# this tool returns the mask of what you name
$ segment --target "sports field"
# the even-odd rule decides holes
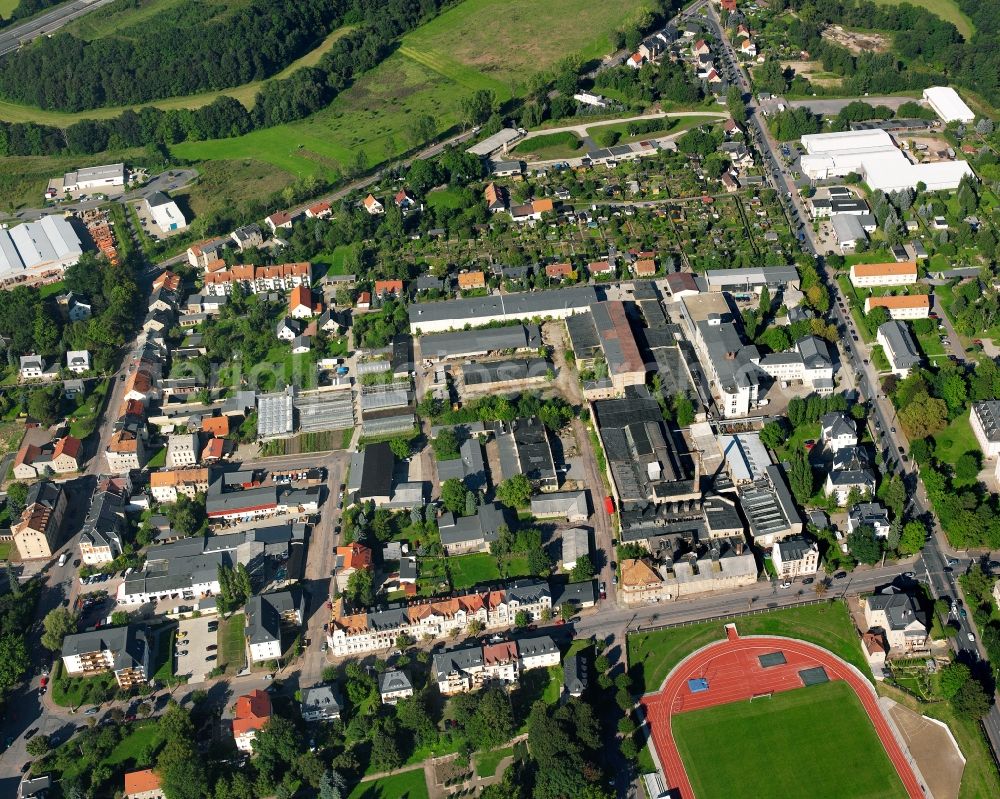
[[[924,8],[945,20],[954,24],[958,31],[967,39],[973,34],[974,28],[970,20],[961,10],[955,0],[874,0],[877,5],[897,5],[905,1],[912,5]]]
[[[672,719],[673,731],[697,799],[726,799],[733,796],[817,799],[890,799],[907,795],[856,695],[846,683],[837,681],[773,695],[770,699],[737,702],[675,715]]]

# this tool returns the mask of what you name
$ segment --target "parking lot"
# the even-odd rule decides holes
[[[205,682],[208,673],[217,665],[217,632],[208,630],[210,625],[216,626],[218,621],[217,616],[195,618],[180,621],[175,642],[175,650],[176,662],[175,675],[190,675],[188,683]]]

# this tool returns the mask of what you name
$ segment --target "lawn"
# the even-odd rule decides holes
[[[137,762],[144,753],[157,747],[163,742],[164,736],[159,727],[154,721],[144,723],[140,722],[134,725],[129,735],[121,740],[104,762],[110,765],[114,765],[130,761]]]
[[[819,422],[801,424],[793,429],[792,434],[787,438],[778,454],[782,458],[790,458],[793,453],[804,450],[806,440],[820,441],[821,429]]]
[[[244,635],[245,621],[244,614],[238,613],[225,620],[220,621],[217,640],[219,645],[219,656],[218,667],[227,669],[231,664],[237,672],[245,665],[245,639]]]
[[[928,359],[942,358],[946,356],[944,345],[940,342],[940,335],[936,328],[931,332],[926,334],[915,334],[921,350]]]
[[[498,581],[502,577],[495,557],[488,553],[475,553],[448,558],[447,563],[453,588],[458,591],[480,584]]]
[[[965,412],[954,420],[942,431],[933,437],[935,444],[935,455],[941,461],[952,465],[956,463],[959,457],[967,452],[980,450],[969,422],[969,413]]]
[[[475,770],[477,775],[481,777],[489,777],[495,775],[500,761],[507,757],[513,756],[515,747],[511,746],[495,750],[477,753],[475,757]]]
[[[152,664],[153,679],[162,684],[168,684],[174,675],[174,662],[173,651],[176,632],[176,627],[165,627],[158,631],[154,653],[155,659]]]
[[[971,21],[961,10],[955,0],[875,0],[876,5],[896,5],[904,2],[926,9],[946,21],[952,22],[965,39],[970,38],[975,30]]]
[[[428,793],[425,781],[423,768],[417,768],[373,781],[359,783],[352,792],[348,795],[348,799],[427,799]]]
[[[165,467],[167,447],[163,446],[150,458],[147,464],[147,468],[152,469],[161,468]]]
[[[22,0],[0,0],[0,16],[4,19],[9,19],[14,10],[17,8],[21,1]]]
[[[520,155],[531,155],[540,160],[571,157],[577,154],[584,142],[574,133],[570,131],[561,132],[541,135],[522,142],[514,148],[514,152]]]
[[[12,547],[12,542],[8,541],[2,541],[0,544],[0,561],[5,561],[9,560]]]
[[[70,415],[70,434],[81,439],[87,438],[95,428],[109,385],[109,381],[102,381],[93,389],[91,394],[87,396],[83,404]]]
[[[696,797],[710,799],[734,796],[755,796],[808,797],[812,799],[885,799],[907,795],[856,695],[846,683],[838,681],[780,693],[767,700],[738,702],[680,714],[672,717],[672,728]],[[767,753],[767,768],[747,767],[759,759],[762,753]]]
[[[744,635],[779,635],[803,640],[823,647],[855,666],[865,675],[870,677],[871,671],[861,651],[859,640],[845,604],[838,600],[827,603],[778,610],[758,615],[738,618],[734,620],[740,633]],[[725,638],[724,621],[716,621],[630,635],[627,640],[629,668],[634,681],[646,693],[658,690],[671,669],[698,648]]]
[[[313,259],[314,265],[323,265],[327,266],[326,274],[333,275],[342,275],[347,273],[346,259],[348,254],[352,249],[352,245],[339,245],[332,251],[323,253]]]
[[[432,191],[426,196],[426,202],[428,206],[434,208],[457,209],[463,206],[462,192],[460,190],[451,188],[445,188]]]

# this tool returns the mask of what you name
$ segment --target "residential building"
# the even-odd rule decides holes
[[[372,215],[384,214],[384,207],[382,203],[371,194],[368,194],[363,202],[363,206],[368,213]]]
[[[130,624],[125,626],[111,627],[67,635],[63,640],[61,655],[66,674],[73,676],[89,676],[110,672],[114,674],[119,687],[127,689],[146,683],[150,676],[150,646],[144,625]]]
[[[80,457],[82,450],[82,441],[72,436],[66,436],[53,442],[40,446],[25,444],[21,447],[15,457],[13,468],[15,479],[26,480],[45,476],[51,473],[62,474],[79,471],[80,465]]]
[[[200,451],[199,437],[197,433],[188,433],[180,434],[176,433],[168,436],[167,451],[165,464],[167,469],[178,469],[190,466],[195,466],[198,462]]]
[[[378,684],[381,702],[385,704],[395,705],[399,700],[413,696],[414,690],[410,680],[404,672],[396,669],[389,669],[379,674]]]
[[[89,371],[91,366],[90,359],[90,355],[88,351],[84,350],[82,351],[68,351],[66,354],[66,367],[69,371],[79,375]]]
[[[443,651],[432,658],[431,673],[442,695],[452,695],[473,691],[492,683],[511,685],[518,683],[521,672],[560,664],[560,651],[550,636],[537,636],[516,641],[505,641],[484,645],[474,645]]]
[[[880,297],[870,296],[865,299],[864,309],[866,314],[876,307],[882,307],[887,310],[891,319],[898,320],[907,320],[928,318],[930,311],[930,296],[925,294],[916,294],[914,295],[888,295]]]
[[[456,517],[450,512],[443,513],[437,520],[441,543],[447,555],[451,556],[473,552],[488,552],[491,543],[497,540],[500,526],[511,525],[504,508],[493,501],[478,507],[475,514],[471,516]]]
[[[817,543],[800,536],[795,536],[774,543],[771,550],[771,559],[778,579],[791,580],[799,577],[815,575],[818,571],[819,557],[819,551]]]
[[[289,314],[292,319],[306,319],[311,318],[314,314],[314,307],[311,289],[305,285],[300,285],[292,288],[289,297]]]
[[[867,456],[862,447],[843,447],[834,454],[832,465],[825,484],[825,494],[835,497],[839,506],[844,507],[848,504],[851,492],[856,490],[863,495],[873,496],[876,486],[876,477],[869,464]]]
[[[332,212],[330,203],[326,201],[320,201],[307,208],[305,212],[306,217],[311,218],[317,218],[321,219],[331,216]]]
[[[458,288],[463,291],[470,290],[478,290],[486,288],[486,282],[485,273],[479,269],[475,271],[468,271],[459,273],[457,280]]]
[[[848,510],[848,534],[854,533],[859,527],[866,526],[873,528],[875,538],[887,539],[890,532],[890,524],[888,510],[878,502],[860,502]]]
[[[834,234],[843,254],[854,252],[859,243],[868,241],[868,236],[860,217],[847,214],[840,214],[832,217]]]
[[[182,495],[192,499],[199,493],[208,493],[210,471],[206,468],[182,469],[171,471],[158,470],[150,474],[150,489],[154,499],[161,503],[173,503]]]
[[[328,638],[333,654],[339,656],[384,650],[393,647],[400,633],[405,633],[418,641],[428,635],[432,638],[445,638],[454,631],[465,631],[472,620],[480,621],[485,628],[494,630],[512,627],[517,613],[524,612],[532,622],[540,620],[543,613],[552,609],[552,595],[547,583],[533,580],[517,580],[504,589],[465,594],[449,598],[418,602],[413,604],[395,603],[384,609],[374,609],[349,612],[342,599],[335,601]]]
[[[382,299],[389,297],[397,298],[403,295],[404,286],[402,280],[398,279],[386,279],[375,281],[373,290],[375,297]]]
[[[969,422],[976,439],[985,458],[994,458],[1000,455],[1000,401],[994,400],[974,402],[970,412]]]
[[[821,436],[822,443],[834,453],[845,447],[856,447],[858,443],[857,427],[853,419],[840,412],[832,412],[824,415],[820,418]]]
[[[282,654],[282,641],[281,634],[283,625],[300,626],[303,620],[303,605],[302,594],[296,590],[256,595],[250,598],[245,607],[245,637],[247,653],[251,663],[279,660]]]
[[[39,481],[29,487],[23,512],[19,520],[11,526],[11,532],[14,543],[22,560],[48,559],[52,557],[60,539],[60,532],[67,505],[67,494],[61,485],[46,481]]]
[[[279,558],[287,561],[288,579],[294,579],[303,569],[305,525],[300,523],[282,522],[231,533],[182,539],[149,547],[144,568],[126,579],[118,591],[119,604],[129,606],[153,603],[167,598],[194,601],[217,595],[219,591],[218,570],[220,565],[234,569],[240,563],[252,570],[266,558]]]
[[[239,697],[236,703],[235,716],[232,722],[232,731],[237,749],[242,752],[249,753],[253,751],[252,743],[257,733],[270,719],[272,715],[272,706],[269,694],[258,689],[246,695]]]
[[[81,531],[79,542],[81,559],[86,565],[97,566],[109,563],[123,553],[124,537],[128,529],[126,514],[132,484],[125,478],[105,478],[97,486]]]
[[[126,772],[124,776],[124,799],[164,799],[165,795],[162,789],[160,778],[151,768],[143,770]]]
[[[164,233],[183,230],[188,224],[182,212],[175,202],[162,192],[157,191],[147,196],[144,201],[147,211],[158,228]]]
[[[917,600],[909,594],[891,590],[862,598],[862,606],[866,622],[871,630],[883,633],[888,644],[890,653],[898,656],[924,652],[927,648],[928,634],[928,624],[926,615],[921,609]]]
[[[21,380],[29,380],[38,379],[44,376],[46,369],[46,363],[42,357],[34,355],[28,355],[26,356],[20,356],[19,362],[20,366],[19,372]]]
[[[115,431],[110,438],[105,454],[109,472],[113,474],[126,474],[130,471],[141,469],[147,460],[147,454],[144,440],[142,435],[134,431],[121,429]]]
[[[800,382],[815,389],[817,393],[824,394],[831,393],[834,388],[834,362],[828,343],[819,337],[810,335],[796,342],[794,351],[774,353],[761,357],[757,365],[762,372],[777,381],[792,382]]]
[[[192,267],[207,270],[211,264],[215,264],[217,261],[221,260],[226,246],[224,241],[211,243],[195,244],[189,247],[187,251],[187,256],[188,262]],[[174,289],[179,288],[179,283]]]
[[[588,661],[579,653],[565,657],[563,664],[563,688],[566,694],[572,697],[580,697],[588,687]]]
[[[35,778],[26,774],[22,776],[18,785],[17,794],[18,799],[46,799],[52,786],[52,776],[47,774]]]
[[[851,281],[855,288],[865,288],[895,286],[907,286],[916,283],[918,274],[915,260],[876,264],[852,264],[850,272]]]
[[[291,230],[294,224],[295,218],[291,213],[282,210],[272,213],[264,219],[273,233],[277,234],[278,230]]]
[[[303,285],[308,286],[312,284],[312,265],[306,262],[280,264],[269,266],[235,265],[229,269],[225,269],[204,275],[204,294],[211,296],[229,295],[233,285],[239,284],[248,292],[253,294],[268,293],[278,291],[289,291],[294,287]]]
[[[888,360],[892,372],[902,378],[906,378],[912,369],[920,365],[922,358],[917,345],[908,327],[903,322],[892,320],[883,324],[878,328],[876,337],[878,344],[882,346],[885,355]]]
[[[343,707],[343,702],[334,683],[325,683],[303,689],[301,695],[300,713],[303,719],[308,722],[340,720]]]
[[[239,227],[231,233],[231,238],[234,242],[241,253],[248,249],[262,246],[264,241],[262,232],[257,223],[245,226]]]
[[[619,596],[626,605],[645,604],[659,601],[668,597],[662,577],[648,558],[635,558],[633,559],[624,559],[620,564]]]
[[[372,568],[372,549],[358,542],[353,542],[347,545],[337,547],[335,551],[335,568],[339,575],[348,576],[355,571],[362,570],[368,570]]]
[[[512,160],[508,161],[500,161],[492,162],[491,167],[491,174],[495,177],[504,177],[519,176],[523,174],[524,165],[522,161],[518,160]]]

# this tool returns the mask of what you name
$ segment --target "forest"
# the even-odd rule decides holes
[[[11,101],[55,110],[78,111],[110,105],[123,105],[233,86],[269,77],[314,47],[343,19],[347,4],[344,0],[300,0],[294,4],[274,0],[254,0],[230,14],[213,19],[225,6],[193,0],[183,0],[144,21],[140,37],[110,36],[87,42],[62,31],[6,56],[0,66],[0,95]]]
[[[229,137],[303,118],[326,106],[360,74],[375,67],[389,54],[393,41],[400,35],[433,17],[439,8],[438,0],[393,0],[385,4],[373,0],[354,0],[340,18],[345,24],[360,23],[353,31],[339,39],[314,67],[302,67],[285,79],[267,81],[258,93],[252,111],[232,98],[221,96],[212,103],[199,109],[180,109],[165,111],[148,106],[137,112],[127,110],[117,117],[106,120],[83,120],[65,129],[31,123],[0,123],[0,156],[17,155],[92,154],[109,149]],[[9,63],[0,70],[0,95],[5,95],[5,76],[11,67]],[[131,96],[117,102],[134,103],[143,99]],[[40,84],[37,72],[28,83]],[[230,80],[225,85],[236,85],[241,80]],[[17,92],[29,92],[28,88],[17,88]],[[109,75],[117,70],[104,68]]]

